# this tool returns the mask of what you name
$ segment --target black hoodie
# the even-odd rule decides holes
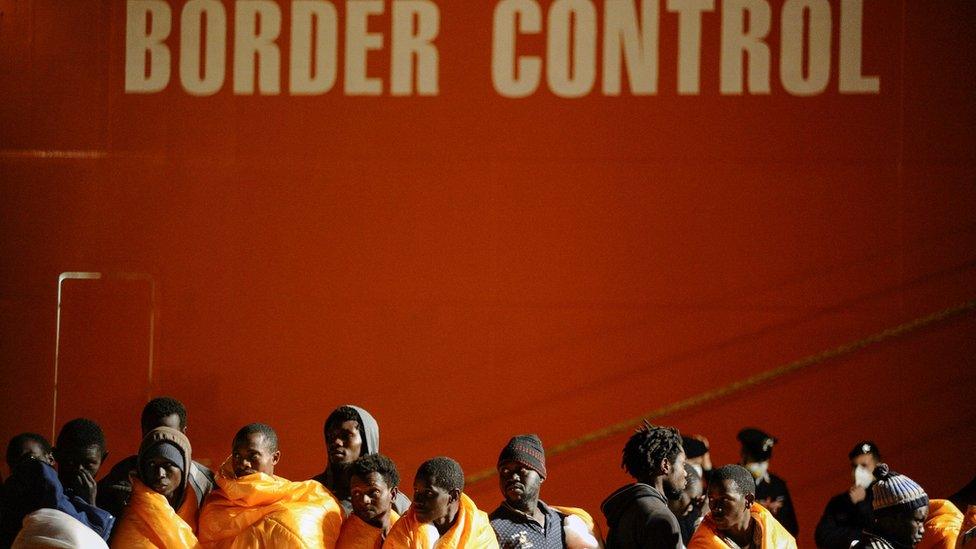
[[[614,492],[602,503],[601,508],[608,521],[609,530],[606,545],[606,549],[683,549],[683,545],[678,521],[668,507],[666,498],[654,487],[641,483],[634,483],[623,487]]]

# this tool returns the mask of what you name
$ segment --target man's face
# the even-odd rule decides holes
[[[674,492],[679,492],[685,489],[687,482],[687,472],[685,468],[685,453],[680,451],[675,461],[672,465],[666,481]]]
[[[325,433],[328,452],[328,459],[330,464],[349,464],[359,458],[362,445],[362,440],[358,422],[354,420],[331,424]]]
[[[270,475],[274,475],[274,468],[280,457],[280,451],[272,451],[263,433],[251,433],[243,440],[235,441],[232,457],[235,474],[238,478],[259,472]]]
[[[903,513],[893,516],[884,516],[876,518],[877,527],[886,538],[903,545],[914,547],[921,541],[924,533],[924,523],[927,518],[929,510],[928,506],[923,506],[911,513]]]
[[[158,427],[168,427],[185,433],[185,428],[180,426],[180,416],[175,413],[168,415],[151,419],[148,423],[142,424],[142,433],[144,437],[152,430]]]
[[[98,445],[90,445],[90,446],[78,448],[72,447],[57,449],[57,460],[59,477],[63,484],[70,484],[73,479],[77,478],[80,474],[81,470],[85,470],[94,478],[98,471],[105,456]]]
[[[375,526],[381,525],[383,516],[389,512],[397,492],[395,488],[391,490],[380,473],[373,472],[364,477],[353,475],[350,479],[350,487],[351,501],[355,515],[364,521]]]
[[[862,454],[852,459],[850,463],[852,471],[859,466],[862,466],[870,472],[873,472],[877,464],[877,461],[872,454],[868,453],[869,454]]]
[[[35,459],[53,465],[55,464],[52,454],[45,451],[42,445],[35,440],[26,439],[14,453],[15,457],[13,462],[9,464],[11,469],[20,463],[28,459]]]
[[[727,531],[737,524],[746,524],[750,506],[754,500],[754,495],[742,495],[732,480],[726,479],[710,483],[708,487],[708,501],[711,513],[719,530]]]
[[[704,499],[702,496],[702,485],[699,478],[694,476],[694,480],[688,477],[685,489],[679,492],[675,498],[669,498],[668,505],[672,512],[679,518],[687,516],[694,512],[703,503]]]
[[[499,485],[505,500],[512,504],[518,504],[528,502],[538,498],[541,485],[543,480],[537,471],[515,461],[509,460],[500,464],[498,469],[499,475]]]
[[[432,479],[418,478],[414,482],[414,495],[412,506],[419,521],[425,523],[430,523],[450,516],[450,504],[458,498],[445,489],[434,485]]]
[[[152,456],[142,465],[142,479],[149,488],[162,495],[172,502],[176,495],[182,481],[183,472],[177,466],[168,460],[160,456]]]

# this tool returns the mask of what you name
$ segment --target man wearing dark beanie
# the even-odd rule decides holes
[[[859,549],[891,549],[914,548],[921,540],[924,533],[924,524],[929,512],[929,499],[926,493],[919,485],[909,478],[890,470],[887,464],[881,463],[874,470],[875,483],[871,486],[872,496],[873,522],[871,526],[865,529],[861,537],[852,547]]]
[[[599,543],[591,531],[592,518],[581,509],[550,507],[539,499],[541,484],[547,476],[544,447],[536,434],[514,436],[502,450],[498,459],[499,483],[504,500],[498,508],[489,516],[501,549],[512,549],[528,547],[549,548],[598,548]]]

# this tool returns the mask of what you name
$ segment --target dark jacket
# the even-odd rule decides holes
[[[609,496],[600,506],[607,519],[609,529],[606,546],[607,549],[683,549],[679,523],[668,507],[666,497],[652,486],[640,482],[622,487]]]
[[[756,499],[760,504],[764,504],[763,500],[770,499],[776,501],[781,501],[784,505],[775,513],[773,513],[774,517],[787,531],[795,537],[798,537],[798,523],[794,507],[785,481],[779,477],[773,474],[769,474],[769,481],[767,482],[763,479],[757,480]]]
[[[9,547],[20,530],[23,518],[34,511],[44,508],[54,509],[68,514],[93,530],[104,539],[108,539],[115,521],[114,517],[106,511],[89,504],[79,497],[70,497],[66,494],[54,468],[38,460],[28,459],[16,466],[6,484],[0,514],[0,547]]]
[[[871,500],[871,491],[868,489],[866,498],[857,504],[852,502],[847,492],[834,496],[828,503],[816,527],[815,534],[815,541],[818,548],[823,549],[848,549],[852,542],[860,538],[863,530],[871,524],[872,513]]]

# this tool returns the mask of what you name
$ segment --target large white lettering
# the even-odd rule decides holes
[[[164,0],[131,0],[127,3],[126,28],[125,82],[125,93],[152,93],[162,91],[170,80],[171,61],[170,50],[164,42],[169,36],[171,29],[171,8]]]
[[[622,57],[626,64],[631,90],[634,95],[649,95],[657,92],[658,70],[659,0],[641,0],[641,14],[639,18],[634,3],[630,0],[607,0],[604,13],[603,82],[603,94],[611,96],[620,95],[622,86]]]
[[[435,95],[439,92],[438,77],[439,54],[433,42],[439,31],[439,12],[437,6],[429,0],[403,0],[394,3],[392,9],[391,94],[399,96],[411,95],[415,92],[421,95]],[[416,81],[413,79],[416,67]]]

